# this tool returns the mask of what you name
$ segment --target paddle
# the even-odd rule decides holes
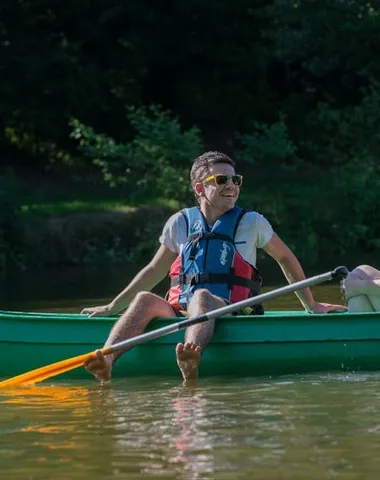
[[[337,278],[344,278],[348,273],[346,267],[341,266],[332,271],[309,278],[248,299],[216,309],[207,313],[184,320],[131,338],[101,349],[102,355],[108,355],[122,349],[135,346],[199,323],[241,310],[243,308],[267,301],[281,295]],[[74,357],[32,370],[4,381],[0,383],[0,388],[21,385],[33,384],[84,365],[85,361],[92,355],[96,355],[94,351]]]

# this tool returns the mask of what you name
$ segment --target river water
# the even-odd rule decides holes
[[[111,479],[275,479],[378,479],[380,466],[380,373],[351,373],[321,372],[320,374],[248,378],[202,378],[192,387],[182,385],[180,379],[162,378],[118,379],[103,387],[93,379],[71,382],[55,379],[34,387],[0,392],[0,459],[2,478],[19,480],[76,479],[106,480]],[[23,275],[9,279],[1,285],[1,309],[53,311],[80,311],[82,307],[107,301],[125,285],[129,276],[114,271],[85,273],[62,270]],[[314,288],[315,297],[320,301],[340,302],[339,288],[335,283]],[[281,297],[267,305],[268,309],[299,309],[298,299],[292,294]],[[285,284],[279,275],[273,282],[268,281],[266,289]]]
[[[42,386],[0,394],[0,451],[2,478],[22,480],[65,479],[228,479],[377,479],[380,466],[380,411],[379,374],[363,374],[357,375],[326,374],[275,378],[246,378],[237,380],[232,378],[201,379],[196,387],[186,387],[173,380],[141,379],[113,381],[109,387],[101,387],[91,381]]]

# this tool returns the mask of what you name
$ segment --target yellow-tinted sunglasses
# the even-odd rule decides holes
[[[214,180],[215,184],[218,186],[226,185],[229,179],[231,179],[234,184],[240,187],[242,185],[243,181],[243,176],[239,174],[231,175],[216,174],[208,177],[201,182],[202,184],[210,181]]]

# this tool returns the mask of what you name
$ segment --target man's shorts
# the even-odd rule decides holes
[[[253,307],[246,307],[236,312],[233,312],[232,315],[263,315],[264,313],[264,309],[261,303],[256,305],[251,306]],[[181,318],[185,318],[187,317],[186,312],[185,310],[180,310],[172,306],[172,309],[176,317]],[[225,301],[226,305],[230,305],[229,301]]]

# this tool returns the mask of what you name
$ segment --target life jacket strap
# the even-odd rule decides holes
[[[215,232],[201,232],[199,233],[195,233],[188,236],[186,242],[190,242],[195,240],[199,240],[203,238],[208,239],[216,239],[225,240],[231,242],[233,242],[233,240],[230,236],[223,234]]]
[[[226,283],[230,285],[237,285],[249,288],[253,292],[258,292],[260,287],[260,281],[253,279],[249,279],[228,273],[198,273],[194,274],[181,274],[171,279],[171,287],[179,285],[190,284],[191,286],[195,285],[199,283]]]

